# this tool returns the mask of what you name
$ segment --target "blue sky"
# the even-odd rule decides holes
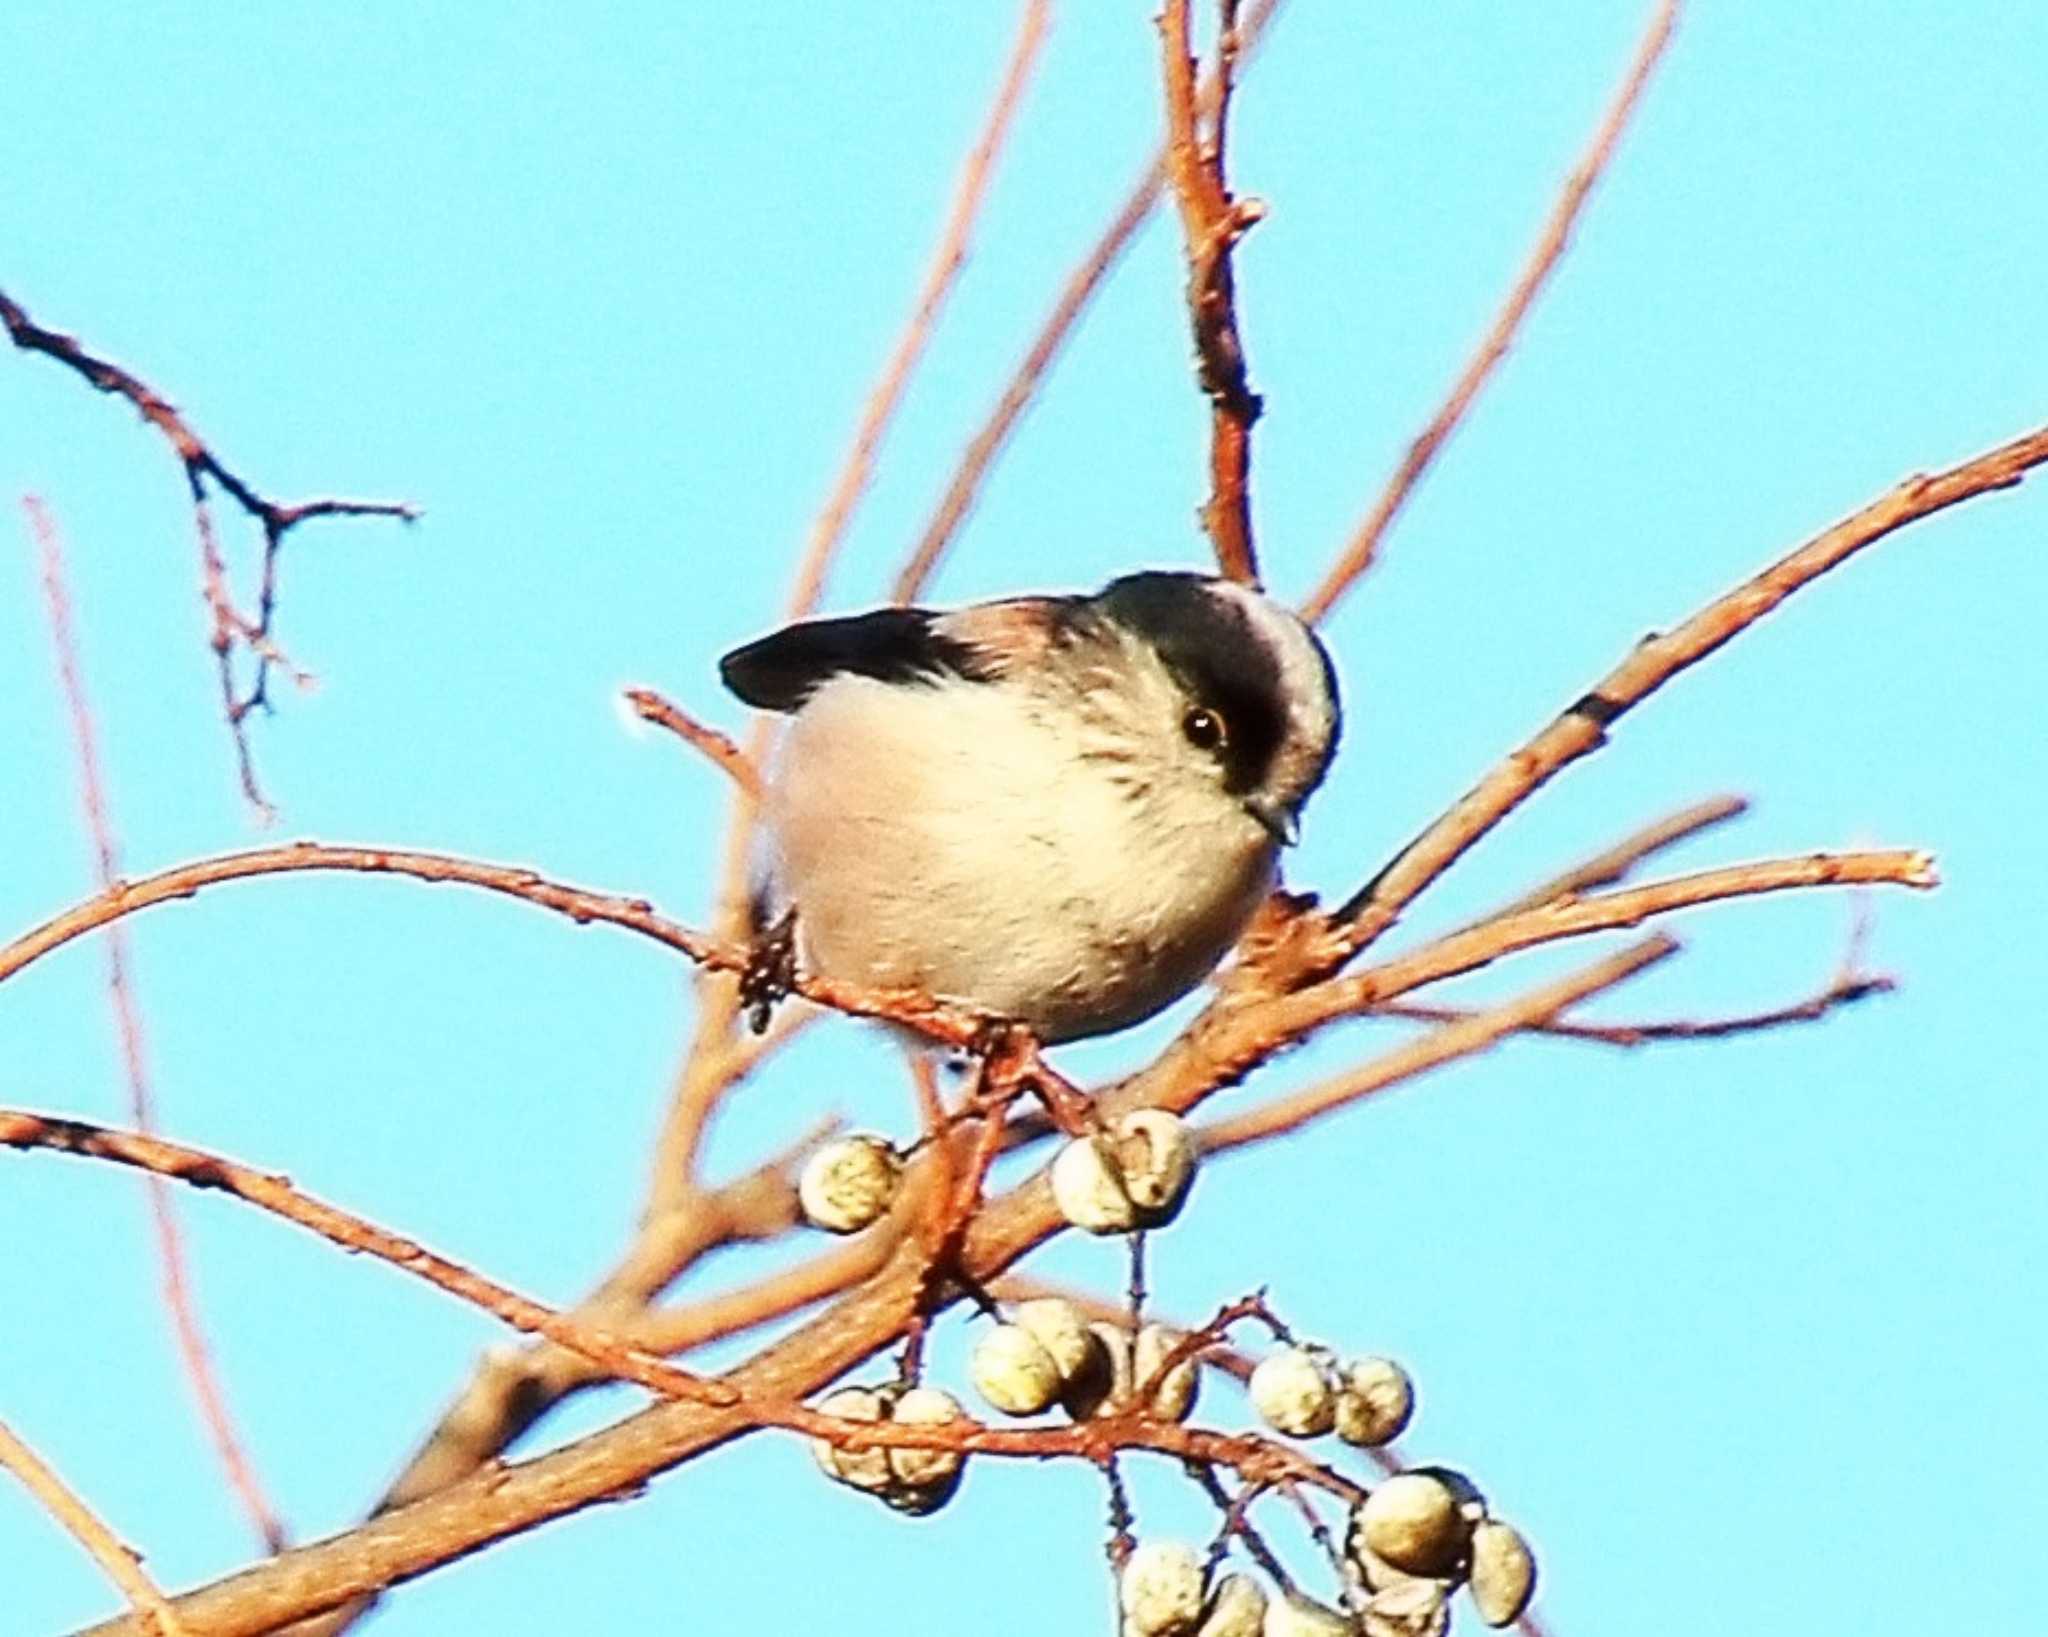
[[[1010,6],[301,6],[235,15],[138,3],[120,14],[28,1],[10,14],[0,288],[147,375],[269,491],[398,494],[427,508],[421,526],[319,525],[289,547],[282,639],[322,680],[257,730],[284,834],[426,846],[533,865],[701,919],[723,791],[687,756],[619,728],[615,688],[646,680],[737,728],[712,662],[772,619],[787,567],[904,312],[1015,22]],[[2048,1255],[2036,1022],[2048,869],[2037,844],[2048,499],[2027,489],[1979,501],[1877,547],[1660,696],[1442,884],[1413,932],[1470,912],[1674,805],[1732,788],[1757,805],[1682,865],[1867,841],[1934,848],[1946,886],[1877,900],[1873,957],[1903,988],[1813,1030],[1635,1054],[1522,1042],[1218,1172],[1156,1258],[1161,1303],[1191,1315],[1261,1282],[1304,1330],[1405,1360],[1423,1394],[1412,1452],[1468,1467],[1537,1541],[1555,1631],[1916,1630],[1934,1598],[1991,1632],[2023,1631],[2044,1489],[2039,1280]],[[1383,566],[1332,622],[1351,728],[1294,867],[1296,884],[1344,891],[1632,643],[1913,470],[1960,459],[2043,419],[2048,200],[2036,184],[2048,16],[2024,8],[1830,1],[1790,10],[1698,4],[1525,339],[1391,538]],[[623,1241],[688,1002],[673,964],[642,945],[496,903],[351,878],[233,886],[134,923],[134,959],[167,1132],[270,1167],[546,1298],[571,1300]],[[1308,588],[1480,332],[1639,34],[1643,5],[1372,7],[1294,0],[1241,97],[1232,169],[1273,211],[1241,252],[1241,307],[1263,421],[1254,484],[1270,583]],[[1081,1471],[986,1468],[937,1519],[911,1524],[822,1485],[798,1447],[758,1440],[404,1591],[377,1631],[728,1629],[1107,1629],[1099,1491]],[[46,495],[62,525],[128,870],[251,843],[218,724],[179,473],[125,408],[12,351],[0,358],[0,483]],[[5,1159],[0,1407],[179,1586],[238,1567],[249,1548],[190,1415],[157,1306],[141,1194],[131,1179],[33,1155]],[[217,1199],[182,1200],[221,1363],[263,1470],[302,1537],[351,1522],[495,1331],[485,1319]],[[1026,336],[1154,137],[1158,104],[1146,7],[1069,3],[1061,12],[961,288],[827,593],[836,608],[876,598]],[[1175,233],[1158,221],[1116,275],[989,488],[936,594],[1093,584],[1138,563],[1195,563],[1204,413],[1188,382]],[[90,871],[24,530],[0,583],[0,931],[23,929],[86,891]],[[1600,1008],[1625,1018],[1749,1009],[1808,993],[1837,959],[1850,905],[1814,896],[1695,915],[1687,954]],[[78,944],[0,988],[4,1101],[118,1119],[124,1104],[96,946]],[[747,1095],[716,1133],[720,1164],[747,1164],[828,1109],[903,1129],[901,1074],[860,1030],[835,1025]],[[95,1570],[12,1488],[0,1487],[9,1630],[63,1630],[111,1606]],[[1278,1067],[1268,1088],[1347,1062],[1395,1036],[1374,1023]],[[1206,1528],[1170,1472],[1139,1486],[1148,1527]],[[1061,1276],[1113,1283],[1112,1249],[1075,1244],[1040,1259]],[[633,1402],[623,1391],[573,1405],[545,1437],[592,1427]],[[1073,1054],[1090,1073],[1139,1060],[1157,1031]],[[696,1277],[706,1291],[757,1265],[735,1256]]]

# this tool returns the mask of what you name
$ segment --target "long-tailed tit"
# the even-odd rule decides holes
[[[1047,1042],[1111,1032],[1150,1016],[1201,982],[1228,951],[1275,882],[1277,856],[1332,757],[1341,720],[1335,677],[1324,646],[1295,615],[1249,587],[1201,574],[1152,571],[1123,576],[1091,596],[1027,595],[944,612],[902,607],[795,624],[729,653],[719,667],[726,685],[746,703],[792,716],[766,787],[762,925],[793,923],[797,959],[806,970],[873,986],[910,988],[1028,1026]]]

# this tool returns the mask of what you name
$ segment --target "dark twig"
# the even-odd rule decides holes
[[[201,551],[202,586],[213,624],[209,640],[222,674],[224,718],[235,743],[242,792],[259,814],[267,818],[272,811],[257,782],[246,733],[246,718],[257,707],[267,708],[269,670],[284,658],[273,639],[279,557],[285,536],[300,524],[322,518],[380,516],[415,521],[421,512],[409,503],[324,496],[287,504],[270,499],[226,464],[171,402],[130,371],[89,351],[76,337],[40,326],[15,300],[0,291],[0,318],[17,348],[46,356],[72,370],[97,390],[124,399],[168,441],[183,470],[194,511]],[[263,539],[256,614],[245,615],[233,600],[207,506],[209,484],[225,493],[259,525]],[[231,659],[238,644],[255,657],[255,677],[246,691],[237,691]]]

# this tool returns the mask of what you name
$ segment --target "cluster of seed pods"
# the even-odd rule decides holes
[[[1173,1540],[1142,1540],[1129,1551],[1117,1578],[1122,1637],[1443,1637],[1455,1594],[1462,1589],[1487,1625],[1508,1626],[1521,1616],[1534,1592],[1535,1564],[1522,1535],[1492,1515],[1483,1496],[1462,1473],[1420,1466],[1384,1477],[1351,1512],[1341,1547],[1343,1590],[1336,1607],[1315,1601],[1291,1585],[1268,1589],[1250,1574],[1218,1572],[1217,1555]],[[1016,1303],[979,1336],[967,1370],[976,1393],[1003,1416],[1032,1417],[1057,1407],[1075,1421],[1128,1412],[1183,1422],[1196,1404],[1200,1365],[1168,1327],[1091,1321],[1069,1301],[1050,1296]],[[1181,1210],[1197,1168],[1198,1144],[1184,1123],[1170,1113],[1146,1108],[1065,1144],[1049,1169],[1054,1202],[1068,1223],[1096,1235],[1126,1234],[1166,1225]],[[1288,1340],[1257,1362],[1247,1384],[1252,1407],[1271,1432],[1296,1441],[1331,1435],[1352,1446],[1378,1448],[1398,1437],[1413,1416],[1415,1394],[1408,1374],[1389,1358],[1340,1356],[1328,1347]],[[854,1135],[823,1145],[801,1172],[798,1200],[807,1219],[827,1232],[854,1233],[880,1219],[893,1205],[903,1174],[903,1155],[880,1136]],[[934,1512],[957,1492],[966,1458],[958,1452],[907,1448],[848,1451],[820,1439],[816,1456],[828,1476],[909,1514]],[[956,1398],[926,1385],[840,1388],[819,1401],[817,1408],[848,1420],[936,1426],[967,1417]]]

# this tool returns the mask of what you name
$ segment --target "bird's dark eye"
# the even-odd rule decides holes
[[[1195,708],[1188,711],[1183,720],[1183,732],[1189,743],[1199,750],[1214,751],[1223,745],[1227,737],[1224,722],[1215,712],[1204,708]]]

